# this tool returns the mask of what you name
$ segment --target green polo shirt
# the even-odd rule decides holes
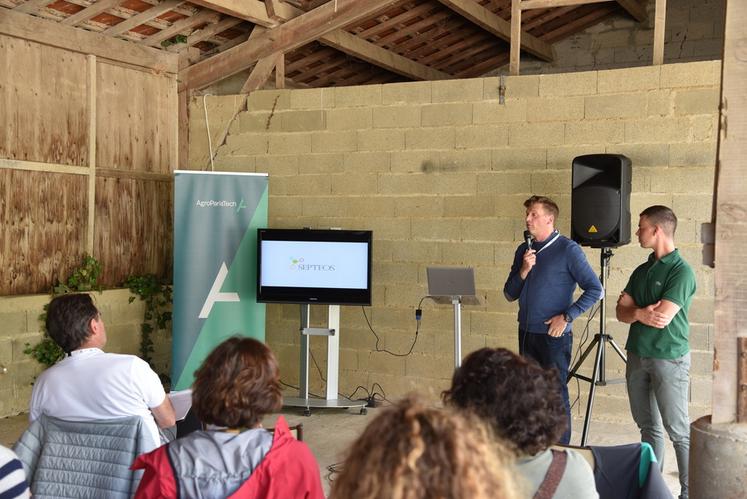
[[[696,287],[695,275],[688,263],[681,258],[677,249],[657,261],[653,253],[649,256],[648,261],[636,268],[624,290],[631,296],[638,307],[645,307],[661,300],[668,300],[681,308],[665,328],[659,329],[637,322],[631,323],[626,349],[642,357],[665,359],[679,358],[689,352],[689,326],[687,315]]]

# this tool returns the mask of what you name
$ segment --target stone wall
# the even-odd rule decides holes
[[[27,346],[37,344],[43,337],[43,325],[39,318],[50,299],[49,295],[30,295],[13,297],[0,297],[0,322],[3,326],[0,332],[0,368],[5,367],[8,371],[0,375],[0,418],[28,411],[32,386],[35,378],[42,370],[42,365],[23,352]],[[101,312],[107,331],[106,351],[116,353],[139,354],[140,342],[140,324],[143,320],[144,306],[140,299],[128,304],[131,295],[128,290],[118,289],[92,294],[95,302]],[[160,332],[154,335],[154,348],[153,363],[158,373],[169,373],[171,353],[171,336]]]
[[[498,78],[377,85],[357,87],[252,92],[248,110],[231,123],[227,143],[217,151],[216,170],[269,172],[271,227],[295,227],[369,229],[374,231],[373,306],[364,309],[381,341],[378,347],[405,353],[414,339],[414,310],[426,291],[425,268],[430,265],[474,266],[482,307],[465,307],[463,315],[463,352],[486,346],[516,347],[516,306],[503,298],[502,288],[515,248],[523,239],[523,200],[533,193],[552,196],[561,204],[560,229],[567,235],[569,226],[571,159],[577,155],[602,152],[626,154],[633,161],[632,226],[636,229],[638,212],[652,204],[671,205],[679,217],[678,246],[697,272],[699,288],[691,310],[693,358],[693,415],[709,412],[714,287],[712,270],[701,264],[700,224],[710,221],[716,148],[720,61],[553,75],[507,77],[506,104],[498,103]],[[453,365],[452,307],[437,306],[426,300],[418,340],[410,357],[396,357],[374,350],[375,341],[360,307],[343,307],[341,326],[341,392],[349,394],[359,385],[369,388],[379,382],[390,398],[414,389],[435,395],[448,384]],[[285,383],[297,384],[299,307],[287,305],[267,306],[267,340],[280,359]],[[625,343],[627,328],[614,320],[614,303],[633,268],[648,255],[634,243],[614,251],[608,287],[608,329],[621,346]],[[190,158],[196,168],[203,168],[208,150],[202,98],[192,101]],[[595,414],[628,415],[627,400],[622,384],[599,389]],[[227,125],[236,96],[208,98],[208,113],[213,140]],[[623,364],[608,350],[608,378],[622,375]],[[326,353],[322,339],[312,339],[314,357],[323,371]],[[574,326],[577,349],[587,318],[579,318]],[[594,269],[599,269],[599,250],[585,249]],[[320,377],[312,362],[313,389],[321,391]],[[589,385],[580,384],[582,405]],[[597,331],[598,321],[592,321],[591,332]],[[315,307],[318,320],[325,310]]]

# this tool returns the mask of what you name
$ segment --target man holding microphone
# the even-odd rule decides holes
[[[561,235],[555,227],[555,222],[559,212],[557,204],[549,198],[542,196],[532,196],[523,203],[526,209],[526,241],[517,248],[512,266],[504,287],[504,294],[509,301],[519,300],[519,353],[535,360],[544,368],[556,368],[559,374],[560,387],[568,419],[568,426],[559,443],[566,444],[570,442],[571,428],[570,403],[566,381],[568,374],[573,342],[571,323],[603,297],[603,290],[600,282],[577,243]],[[574,303],[573,295],[577,285],[584,291]]]

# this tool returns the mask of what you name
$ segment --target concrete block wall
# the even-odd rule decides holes
[[[596,70],[648,65],[652,64],[653,50],[655,0],[647,0],[647,19],[641,24],[626,15],[618,15],[594,25],[579,33],[553,44],[554,62],[546,63],[527,56],[521,62],[521,74],[541,74]],[[722,58],[724,31],[725,0],[678,0],[667,2],[665,36],[665,63],[690,62]],[[490,74],[508,74],[507,66]]]
[[[43,370],[39,363],[23,352],[27,346],[35,344],[43,338],[43,325],[39,318],[50,299],[49,295],[27,295],[29,296],[0,297],[0,321],[3,325],[0,335],[0,368],[4,367],[7,371],[0,374],[0,418],[28,411],[31,392],[34,380]],[[143,318],[144,306],[139,299],[130,304],[128,300],[131,295],[128,290],[116,289],[92,294],[95,302],[101,312],[106,327],[108,340],[105,350],[114,353],[139,354],[140,342],[140,324]],[[153,362],[157,372],[168,373],[170,368],[171,348],[171,335],[160,332],[154,336],[155,349]]]
[[[712,61],[604,71],[508,77],[505,104],[498,103],[498,78],[408,83],[343,88],[261,91],[249,95],[248,110],[231,123],[226,144],[217,151],[216,170],[269,172],[271,227],[296,227],[370,229],[374,231],[373,306],[342,308],[340,390],[348,395],[359,385],[369,389],[378,382],[390,398],[414,389],[435,397],[448,385],[453,366],[452,307],[423,302],[424,314],[412,355],[398,358],[375,350],[376,339],[367,322],[379,337],[379,348],[403,354],[410,348],[416,328],[414,311],[426,291],[425,268],[430,265],[473,266],[483,306],[463,308],[463,352],[486,346],[516,347],[516,306],[503,298],[502,287],[524,228],[522,202],[533,193],[554,197],[562,208],[558,227],[567,235],[569,226],[571,161],[577,155],[602,152],[626,154],[633,162],[632,224],[635,229],[638,213],[651,204],[671,205],[680,218],[677,244],[698,274],[698,292],[691,311],[693,355],[693,414],[709,412],[714,287],[712,270],[701,264],[700,224],[710,221],[716,148],[720,61]],[[280,359],[284,382],[297,384],[299,307],[288,305],[267,306],[267,340]],[[634,243],[616,250],[611,265],[608,290],[608,328],[622,347],[628,329],[614,320],[614,303],[633,269],[648,256]],[[208,152],[202,99],[192,101],[190,157],[199,169]],[[629,417],[623,385],[600,388],[594,415]],[[211,134],[226,126],[224,107],[234,96],[208,98]],[[325,368],[325,344],[314,337],[311,348],[321,371]],[[608,351],[608,378],[622,375],[623,365]],[[599,250],[585,250],[594,268],[599,270]],[[587,320],[581,317],[575,324],[577,347]],[[313,389],[322,389],[320,376],[312,362]],[[316,322],[323,321],[325,310],[315,307]],[[579,386],[582,406],[589,386]],[[597,319],[589,325],[592,336],[598,328]]]

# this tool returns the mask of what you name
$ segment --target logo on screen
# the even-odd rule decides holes
[[[320,264],[313,264],[305,263],[304,258],[297,258],[291,257],[290,269],[297,271],[313,271],[332,272],[336,270],[334,265]]]

